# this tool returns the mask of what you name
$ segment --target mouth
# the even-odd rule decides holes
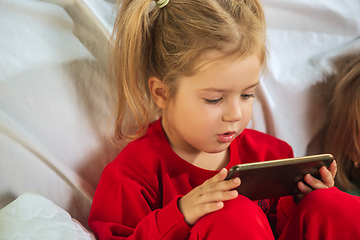
[[[231,132],[227,132],[222,134],[218,134],[217,137],[219,142],[224,143],[228,143],[232,141],[235,137],[236,133],[235,131],[229,131]]]

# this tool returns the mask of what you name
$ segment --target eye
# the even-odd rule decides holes
[[[254,94],[242,94],[241,97],[246,100],[250,98],[255,98]]]
[[[220,98],[216,99],[205,99],[206,102],[211,104],[215,104],[219,103],[222,99],[223,98]]]

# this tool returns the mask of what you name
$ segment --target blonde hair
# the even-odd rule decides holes
[[[336,178],[336,185],[343,190],[351,191],[360,188],[359,184],[360,177],[360,173],[359,169],[354,168],[354,160],[360,161],[360,52],[357,53],[338,57],[334,62],[334,72],[326,77],[326,81],[325,98],[327,102],[326,124],[324,130],[323,141],[322,141],[324,152],[328,152],[333,154],[338,163],[338,170]]]
[[[152,99],[147,82],[149,77],[156,76],[164,82],[169,90],[167,97],[171,98],[176,94],[178,76],[188,76],[196,73],[204,63],[202,56],[210,50],[216,50],[222,52],[225,57],[233,56],[242,59],[258,53],[262,66],[266,66],[267,53],[265,37],[265,20],[262,7],[258,0],[172,0],[163,8],[148,8],[152,0],[121,0],[117,6],[117,17],[114,24],[114,30],[111,45],[111,70],[114,75],[118,98],[116,107],[115,128],[115,136],[119,139],[133,140],[145,134],[148,124],[155,119],[158,108]],[[131,126],[135,123],[135,129]]]

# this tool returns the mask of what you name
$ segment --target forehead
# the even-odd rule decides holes
[[[196,73],[190,76],[183,77],[179,79],[181,87],[191,87],[199,89],[224,88],[224,89],[229,88],[229,89],[236,88],[244,88],[248,87],[257,83],[261,67],[261,63],[259,58],[257,55],[253,55],[243,60],[239,59],[234,59],[232,58],[216,60],[207,65]],[[209,55],[207,56],[210,58],[213,56]]]

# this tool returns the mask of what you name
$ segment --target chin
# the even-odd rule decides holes
[[[220,153],[228,149],[228,148],[230,144],[226,144],[226,145],[225,147],[225,143],[224,146],[220,147],[216,149],[209,149],[208,151],[204,151],[210,154],[215,154]]]

